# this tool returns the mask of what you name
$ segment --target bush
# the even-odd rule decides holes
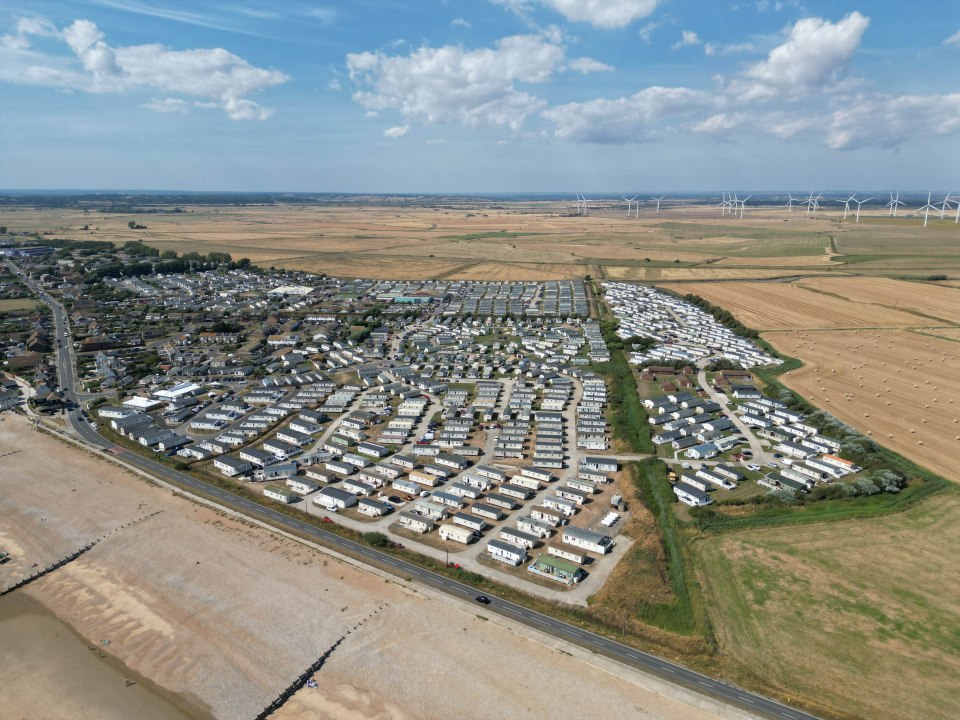
[[[374,547],[389,548],[394,547],[394,543],[386,534],[379,532],[367,532],[362,535],[362,537],[365,543]]]

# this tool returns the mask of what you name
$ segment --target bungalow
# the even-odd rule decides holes
[[[618,461],[614,458],[608,458],[593,456],[586,456],[579,462],[579,468],[587,470],[608,473],[616,472],[618,469]]]
[[[301,499],[299,495],[291,490],[283,487],[271,484],[263,487],[263,495],[277,501],[289,504],[299,501]]]
[[[786,455],[796,458],[803,459],[816,455],[817,451],[794,442],[790,441],[783,441],[775,446],[775,450]]]
[[[312,442],[312,439],[310,435],[288,428],[277,431],[276,437],[280,440],[299,447]]]
[[[302,495],[305,495],[317,490],[319,486],[316,482],[308,478],[300,477],[291,477],[286,480],[287,486],[292,490]]]
[[[358,501],[358,512],[371,517],[377,517],[382,516],[390,512],[393,506],[388,503],[369,498],[363,498]]]
[[[556,480],[555,476],[548,471],[540,468],[532,467],[525,467],[520,470],[520,476],[534,479],[546,483]]]
[[[468,512],[458,512],[453,515],[453,523],[479,532],[483,530],[487,527],[487,521]]]
[[[579,548],[559,542],[547,546],[548,554],[579,564],[585,563],[588,557],[585,551]]]
[[[503,518],[504,514],[500,508],[490,504],[482,503],[477,502],[471,506],[471,512],[476,515],[492,520],[500,520]]]
[[[492,558],[513,566],[518,566],[527,560],[527,556],[526,548],[513,545],[509,543],[497,540],[490,540],[487,544],[487,551]]]
[[[577,479],[570,479],[567,483],[567,487],[580,491],[588,495],[591,495],[596,492],[596,487],[595,483],[589,480]]]
[[[529,533],[516,529],[505,527],[500,529],[499,538],[504,541],[513,545],[532,549],[540,544],[541,538],[537,535]]]
[[[712,468],[715,473],[733,481],[739,482],[743,481],[745,476],[735,469],[723,464],[717,464]]]
[[[736,484],[717,472],[703,468],[696,470],[695,477],[708,482],[719,487],[729,490],[736,488]],[[683,480],[687,482],[686,475]]]
[[[854,473],[859,472],[862,468],[853,462],[832,454],[822,456],[821,460],[828,464],[841,469],[849,473]]]
[[[479,465],[474,470],[475,474],[488,478],[496,482],[502,482],[506,480],[508,474],[504,471],[487,465]]]
[[[257,471],[257,478],[265,481],[278,480],[285,480],[297,474],[298,466],[297,462],[289,462],[270,466],[261,470]]]
[[[547,523],[553,527],[558,527],[566,522],[566,515],[558,509],[544,506],[533,506],[530,511],[530,517]]]
[[[501,495],[526,500],[533,496],[534,492],[525,487],[510,483],[504,483],[499,486],[498,490]]]
[[[336,482],[341,478],[330,470],[321,470],[316,467],[309,467],[304,471],[307,477],[318,482],[327,483],[331,483]]]
[[[574,501],[556,496],[549,496],[543,499],[543,505],[546,507],[558,510],[568,517],[574,515],[577,511],[579,506]]]
[[[401,454],[396,454],[391,459],[392,464],[408,470],[415,469],[419,463],[416,458]]]
[[[583,571],[580,567],[564,559],[547,554],[540,554],[528,568],[530,572],[567,585],[573,585],[581,579]]]
[[[422,491],[422,486],[406,478],[398,478],[393,481],[391,487],[398,492],[409,495],[417,495]]]
[[[328,510],[337,509],[345,509],[357,505],[357,498],[354,494],[338,488],[328,486],[322,488],[313,498],[314,504],[327,508]]]
[[[249,448],[244,448],[239,453],[240,459],[247,461],[256,466],[260,467],[264,467],[276,461],[276,456],[261,449]]]
[[[549,523],[543,520],[539,520],[532,517],[520,517],[517,522],[517,528],[521,531],[538,537],[542,539],[549,537],[553,534],[553,526]]]
[[[485,498],[487,503],[509,510],[515,509],[518,505],[515,499],[498,493],[488,493]]]
[[[440,526],[439,535],[442,540],[448,540],[461,543],[466,545],[470,543],[475,539],[476,535],[474,531],[467,527],[462,527],[458,525],[447,524]]]
[[[334,460],[330,460],[324,464],[324,468],[340,475],[346,476],[350,475],[355,471],[356,467],[349,463]]]
[[[408,479],[425,487],[434,487],[440,484],[441,480],[438,476],[419,470],[413,470],[408,475]]]
[[[480,497],[482,493],[480,489],[462,482],[458,482],[449,487],[449,493],[462,497],[476,499]]]
[[[606,483],[610,481],[608,474],[595,471],[587,470],[580,468],[577,474],[578,479],[585,481],[600,483]]]
[[[492,481],[488,478],[471,473],[465,473],[459,477],[459,482],[476,488],[482,491],[486,491],[492,487]]]
[[[539,480],[529,477],[521,475],[516,475],[509,479],[511,484],[527,488],[535,492],[541,490],[541,484]]]
[[[248,472],[252,469],[251,463],[228,456],[224,456],[214,459],[214,466],[224,475],[228,477],[233,477]]]
[[[367,496],[373,494],[376,488],[373,484],[368,483],[356,478],[345,478],[342,483],[341,486],[343,490],[357,496]]]
[[[350,464],[358,468],[367,468],[372,464],[370,460],[354,453],[345,453],[340,459],[342,462]]]
[[[426,517],[436,520],[441,520],[446,519],[449,515],[448,507],[429,498],[421,498],[414,503],[414,511]]]
[[[600,554],[607,554],[613,547],[613,542],[610,537],[587,529],[573,526],[567,526],[562,530],[561,540],[564,544],[581,548],[588,551]]]
[[[356,448],[358,452],[377,458],[381,458],[386,456],[389,454],[389,450],[385,446],[370,442],[360,442]]]
[[[569,487],[558,487],[556,490],[557,497],[572,501],[581,506],[586,502],[589,497],[589,494],[579,490]]]
[[[460,509],[464,507],[465,503],[460,495],[454,493],[441,491],[435,491],[431,494],[431,498],[435,501],[453,508]]]
[[[288,443],[278,439],[272,439],[264,442],[263,447],[265,450],[272,453],[278,457],[285,458],[299,452],[299,447]]]
[[[690,447],[685,451],[685,456],[692,459],[708,459],[714,457],[719,453],[719,449],[716,444],[708,442]]]
[[[375,469],[387,479],[393,479],[402,475],[405,471],[405,469],[394,463],[390,462],[390,463],[385,462],[377,465]]]
[[[712,500],[709,495],[701,490],[686,483],[682,482],[678,482],[673,487],[673,491],[680,501],[688,505],[696,507],[710,504]]]
[[[431,519],[410,511],[401,511],[399,514],[399,523],[405,528],[414,532],[421,534],[427,533],[435,527],[435,522]]]

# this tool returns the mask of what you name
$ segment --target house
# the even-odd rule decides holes
[[[503,508],[507,510],[512,510],[519,506],[515,499],[498,493],[488,493],[485,498],[486,502],[492,505]]]
[[[556,496],[564,499],[573,501],[578,505],[583,505],[589,497],[589,494],[579,490],[569,487],[558,487],[556,490]]]
[[[517,522],[517,528],[521,531],[538,537],[542,539],[549,537],[553,534],[553,526],[549,523],[545,521],[536,519],[532,517],[520,517]]]
[[[377,517],[385,515],[392,510],[393,506],[388,503],[369,498],[361,498],[358,503],[358,513],[372,517]]]
[[[357,452],[377,458],[383,458],[389,454],[389,450],[382,445],[370,442],[362,442],[357,445]]]
[[[507,474],[505,471],[486,465],[479,465],[474,470],[475,474],[488,478],[496,482],[502,482],[506,480]]]
[[[492,558],[513,566],[517,566],[526,561],[527,557],[526,548],[521,547],[497,540],[489,540],[487,544],[487,551]]]
[[[551,579],[566,585],[572,585],[579,581],[583,575],[582,568],[564,559],[547,554],[540,554],[527,570],[537,575]]]
[[[547,523],[553,527],[557,527],[563,524],[566,520],[566,515],[558,509],[542,506],[536,506],[530,509],[530,517]]]
[[[608,458],[593,456],[586,456],[579,462],[579,468],[594,471],[606,473],[616,472],[618,469],[618,461],[614,458]]]
[[[435,524],[433,520],[426,517],[410,511],[401,511],[399,514],[399,523],[406,529],[422,534],[428,532],[434,528]]]
[[[344,491],[348,492],[354,495],[361,495],[365,496],[373,494],[376,488],[373,484],[365,482],[357,478],[348,478],[350,477],[344,479],[341,485]]]
[[[302,495],[305,495],[318,489],[319,485],[311,479],[302,477],[291,477],[286,480],[287,486],[293,491]]]
[[[482,518],[467,512],[458,512],[453,515],[453,523],[470,529],[470,530],[479,532],[484,530],[487,526],[487,522]]]
[[[572,546],[557,542],[547,546],[547,550],[548,554],[579,564],[585,563],[588,558],[585,550]]]
[[[436,520],[445,520],[449,515],[449,511],[446,505],[435,501],[430,498],[421,498],[414,503],[414,511],[423,516]]]
[[[233,477],[248,472],[253,469],[251,463],[235,458],[227,456],[219,457],[214,460],[214,465],[224,476]]]
[[[522,531],[514,528],[505,527],[500,530],[499,535],[500,539],[510,544],[531,549],[537,546],[541,540],[540,536]]]
[[[277,485],[270,484],[263,487],[263,495],[274,500],[288,504],[296,502],[301,499],[299,495],[291,490]]]
[[[556,479],[554,475],[547,470],[535,467],[525,467],[520,470],[521,476],[533,479],[541,482],[548,483],[553,481]]]
[[[474,531],[467,527],[463,527],[456,525],[447,524],[440,526],[439,535],[442,540],[448,540],[461,543],[466,545],[472,542],[476,536]]]
[[[685,450],[685,456],[692,459],[708,459],[716,456],[719,452],[718,446],[713,443],[709,442],[692,446]]]
[[[673,486],[673,490],[678,499],[682,502],[693,507],[708,505],[713,501],[707,493],[684,482],[678,482]]]
[[[296,462],[285,463],[269,466],[257,472],[258,476],[261,476],[263,480],[267,481],[276,480],[285,480],[297,474],[298,466]]]
[[[473,504],[470,509],[473,514],[492,520],[499,520],[503,518],[504,514],[502,510],[494,505],[479,502]]]
[[[523,500],[528,499],[535,493],[528,488],[523,487],[510,483],[503,483],[498,487],[499,494]]]
[[[555,496],[548,496],[542,500],[544,507],[558,510],[566,516],[569,517],[575,514],[578,510],[578,506],[574,501]]]
[[[587,529],[573,526],[566,526],[562,532],[561,539],[563,543],[569,545],[600,554],[605,554],[613,549],[613,542],[610,537]]]
[[[344,509],[358,505],[357,497],[353,494],[344,490],[329,486],[325,486],[313,498],[314,504],[324,507],[330,510],[336,509],[337,510]]]

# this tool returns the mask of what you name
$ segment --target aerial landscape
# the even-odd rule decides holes
[[[5,668],[0,716],[14,718],[398,720],[462,718],[948,720],[960,715],[960,244],[960,94],[950,87],[960,41],[949,3],[933,0],[909,20],[893,2],[589,0],[229,3],[117,0],[13,1],[0,12],[0,186],[0,660]]]

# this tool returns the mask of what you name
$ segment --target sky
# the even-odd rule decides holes
[[[926,0],[908,5],[890,0],[355,0],[347,2],[187,0],[6,0],[0,9],[0,186],[9,189],[98,189],[395,193],[666,192],[729,190],[960,189],[960,21],[954,0]]]

